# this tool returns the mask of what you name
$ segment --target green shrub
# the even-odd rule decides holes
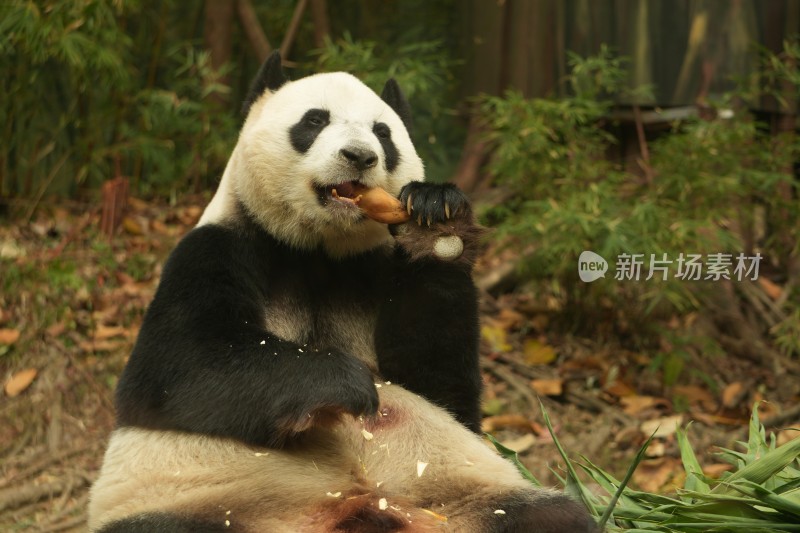
[[[583,59],[572,56],[569,80],[573,95],[560,100],[547,98],[527,99],[517,92],[482,99],[481,108],[493,149],[490,170],[498,183],[510,190],[510,200],[484,213],[484,220],[522,249],[531,251],[524,259],[525,272],[540,291],[552,290],[564,300],[571,326],[597,333],[597,323],[626,323],[636,326],[627,329],[645,336],[658,326],[652,318],[701,308],[704,293],[717,289],[712,282],[675,280],[676,261],[680,253],[718,254],[754,253],[746,248],[746,233],[755,229],[761,213],[781,213],[770,218],[767,237],[756,243],[763,258],[761,265],[772,264],[788,270],[798,254],[797,243],[800,239],[800,206],[782,190],[796,186],[790,169],[800,146],[791,133],[783,137],[768,136],[735,94],[715,104],[720,111],[714,119],[691,118],[674,124],[672,131],[650,143],[649,172],[635,173],[605,157],[615,140],[604,127],[613,97],[625,87],[624,63],[605,50],[597,57]],[[578,279],[578,258],[583,250],[595,251],[611,263],[606,278],[587,284]],[[640,281],[615,280],[614,261],[621,254],[646,253]],[[643,281],[648,273],[649,253],[672,260],[667,279]],[[800,85],[795,69],[780,79]],[[798,327],[785,324],[780,331]],[[799,302],[789,299],[788,305],[797,306]],[[787,44],[786,54],[796,50]]]

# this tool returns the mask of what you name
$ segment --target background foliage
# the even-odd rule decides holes
[[[20,212],[29,216],[40,197],[50,194],[85,196],[95,191],[101,182],[119,174],[131,177],[134,194],[174,196],[186,191],[213,190],[238,133],[240,104],[258,64],[240,30],[234,35],[232,63],[220,72],[213,72],[202,38],[203,1],[128,2],[103,0],[17,1],[0,4],[0,67],[5,72],[0,93],[1,144],[5,147],[0,160],[0,198],[22,199]],[[331,12],[333,35],[319,51],[312,48],[310,21],[302,23],[292,57],[301,59],[289,73],[294,78],[322,70],[347,70],[362,76],[368,84],[379,91],[389,75],[396,77],[420,112],[415,140],[434,175],[444,178],[458,156],[461,136],[446,102],[455,80],[449,44],[440,39],[425,39],[446,24],[447,1],[430,8],[424,22],[394,19],[391,35],[383,31],[392,12],[380,9],[368,15],[352,1]],[[295,2],[284,0],[257,5],[257,13],[273,43],[279,43],[292,15]],[[339,27],[358,30],[363,38],[357,39]],[[224,75],[229,84],[219,82]]]
[[[650,157],[636,172],[605,156],[616,141],[607,128],[613,97],[626,89],[625,63],[605,49],[600,55],[587,58],[571,57],[570,96],[558,99],[540,98],[527,99],[515,91],[482,100],[481,108],[493,149],[490,168],[497,181],[512,191],[507,201],[486,211],[485,219],[514,243],[530,250],[523,264],[538,293],[551,292],[564,301],[567,327],[579,332],[597,334],[599,324],[612,322],[614,338],[632,337],[634,342],[670,347],[656,362],[667,365],[666,378],[670,385],[680,376],[687,344],[708,353],[722,353],[719,344],[690,328],[665,333],[661,318],[703,309],[711,316],[723,281],[692,282],[676,279],[674,263],[667,281],[637,282],[615,281],[613,262],[605,279],[590,284],[580,282],[576,268],[581,251],[592,250],[612,262],[620,253],[646,253],[640,281],[647,277],[649,253],[664,254],[674,262],[681,253],[715,254],[762,253],[760,277],[797,279],[800,232],[800,213],[793,165],[800,151],[797,135],[792,131],[772,134],[746,107],[763,92],[775,92],[775,96],[800,94],[796,64],[800,58],[796,42],[789,41],[780,57],[766,52],[758,80],[750,80],[744,87],[759,86],[759,92],[741,89],[713,103],[708,115],[676,121],[668,132],[649,144]],[[786,353],[799,354],[797,309],[800,299],[796,291],[782,300],[789,312],[759,324]],[[747,305],[745,298],[732,303]]]

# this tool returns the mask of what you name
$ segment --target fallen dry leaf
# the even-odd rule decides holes
[[[87,340],[79,342],[79,348],[85,352],[91,353],[94,352],[112,352],[118,350],[124,345],[124,341],[118,340],[102,340],[96,341]]]
[[[740,382],[733,382],[725,387],[722,393],[722,402],[725,407],[730,409],[734,408],[739,404],[746,392],[744,385]]]
[[[152,231],[160,235],[165,236],[170,235],[171,231],[169,227],[163,222],[156,219],[152,219],[150,223],[150,227]]]
[[[646,451],[646,457],[651,458],[657,458],[665,456],[666,447],[663,441],[657,440],[652,440]]]
[[[38,373],[37,369],[33,368],[29,368],[21,371],[13,375],[5,384],[5,392],[8,397],[14,397],[18,395],[30,386],[33,380],[34,380]]]
[[[60,321],[53,324],[45,329],[46,334],[51,337],[58,337],[62,335],[66,330],[67,326],[64,321]]]
[[[776,445],[780,446],[796,438],[800,437],[800,431],[797,429],[785,429],[787,430],[782,430],[777,433]]]
[[[702,466],[703,474],[709,477],[716,479],[718,478],[725,472],[731,471],[733,469],[733,465],[724,463],[720,463],[716,464],[713,464]]]
[[[502,414],[500,415],[488,416],[482,420],[481,427],[482,431],[488,433],[507,428],[511,428],[528,432],[533,431],[533,428],[530,420],[519,414]]]
[[[10,345],[16,343],[20,336],[20,330],[4,328],[0,330],[0,344],[6,345]]]
[[[679,459],[671,457],[661,457],[656,459],[650,459],[642,461],[633,474],[633,481],[641,490],[652,493],[662,493],[668,485],[673,485],[674,477],[684,471],[682,465]]]
[[[636,392],[633,388],[622,381],[617,379],[612,382],[607,384],[604,388],[604,391],[618,398],[621,398],[629,396],[635,396]]]
[[[506,331],[501,327],[493,325],[483,325],[481,328],[481,337],[486,340],[494,352],[509,352],[512,348],[510,344],[508,344]]]
[[[517,329],[525,322],[525,317],[517,311],[509,308],[502,308],[495,319],[498,326],[506,330]]]
[[[539,395],[550,396],[560,396],[563,392],[563,379],[535,379],[530,382],[531,386]]]
[[[95,330],[93,337],[95,341],[107,340],[116,337],[125,336],[128,331],[125,327],[117,326],[107,326],[100,324]]]
[[[677,428],[683,423],[683,415],[679,414],[677,415],[663,417],[643,422],[640,426],[640,430],[647,436],[654,434],[655,437],[660,438],[669,436],[675,433]]]
[[[551,363],[555,360],[557,355],[554,348],[535,339],[526,339],[523,347],[524,357],[526,362],[533,365],[545,365]]]
[[[773,300],[778,300],[782,296],[783,292],[783,288],[770,280],[762,276],[758,278],[758,282],[766,294]]]
[[[122,225],[124,229],[128,234],[133,235],[142,235],[144,232],[141,224],[135,219],[129,216],[122,219]]]
[[[504,446],[519,453],[521,453],[532,447],[537,441],[536,437],[533,434],[529,433],[528,434],[515,438],[505,440],[501,443]]]
[[[636,415],[646,410],[653,408],[663,408],[669,406],[669,402],[665,399],[651,396],[632,395],[630,396],[625,396],[620,398],[620,403],[622,406],[624,412],[631,415]]]
[[[704,388],[696,385],[675,385],[672,390],[674,395],[685,397],[690,403],[697,403],[701,404],[706,408],[710,410],[716,410],[716,401],[711,392]]]
[[[732,426],[740,426],[747,423],[747,419],[743,418],[733,418],[725,416],[713,414],[709,414],[696,409],[690,409],[691,418],[695,420],[703,423],[709,426],[720,424]]]

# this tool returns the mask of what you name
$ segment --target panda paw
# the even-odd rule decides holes
[[[401,189],[399,199],[410,215],[411,219],[408,223],[389,227],[398,243],[408,255],[411,261],[415,261],[426,258],[470,265],[474,262],[480,251],[480,237],[484,231],[480,226],[476,225],[468,197],[453,184],[438,184],[419,182],[411,182]]]
[[[373,415],[378,411],[379,399],[372,372],[361,361],[350,355],[332,350],[328,355],[320,355],[321,359],[317,361],[316,371],[313,376],[307,376],[305,383],[299,384],[288,393],[294,396],[301,395],[303,400],[299,402],[285,402],[293,407],[285,408],[285,412],[289,414],[286,427],[290,433],[299,433],[316,426],[326,426],[339,421],[341,414],[348,414],[355,417],[363,415]]]

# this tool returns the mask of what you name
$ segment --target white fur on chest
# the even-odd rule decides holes
[[[312,350],[335,349],[358,358],[368,366],[373,372],[377,372],[377,360],[374,347],[374,333],[378,314],[372,309],[366,309],[353,304],[335,305],[331,303],[324,303],[311,309],[309,304],[287,294],[272,297],[266,308],[265,328],[284,341],[292,342]]]

